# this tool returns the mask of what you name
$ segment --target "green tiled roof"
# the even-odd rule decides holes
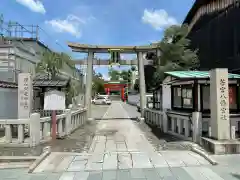
[[[182,78],[199,79],[205,79],[210,78],[210,74],[209,71],[173,71],[169,72],[165,72],[165,74],[178,78]],[[240,75],[236,74],[228,73],[228,78],[231,79],[240,79]]]

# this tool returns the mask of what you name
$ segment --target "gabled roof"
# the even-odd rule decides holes
[[[66,87],[70,81],[70,78],[66,78],[61,76],[58,76],[54,78],[50,78],[47,74],[38,74],[34,77],[33,82],[33,86],[36,87]]]
[[[188,23],[186,24],[190,24],[194,16],[197,12],[200,7],[205,4],[207,4],[212,1],[215,1],[213,0],[195,0],[194,4],[193,5],[189,11],[184,21],[183,20],[183,24]]]
[[[166,75],[168,75],[172,76],[176,78],[183,79],[206,79],[210,78],[210,74],[209,71],[172,71],[170,72],[165,72]],[[236,74],[228,73],[228,78],[231,79],[240,79],[240,75]]]
[[[0,81],[0,87],[3,88],[17,88],[17,86],[18,88],[17,83],[9,82],[4,81]]]

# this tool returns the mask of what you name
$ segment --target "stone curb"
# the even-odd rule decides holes
[[[200,150],[200,149],[195,148],[197,147],[191,147],[191,151],[192,151],[198,154],[203,157],[209,162],[213,165],[218,165],[218,163],[211,157],[206,153],[205,152]]]
[[[30,161],[34,161],[40,157],[38,156],[0,156],[0,162],[7,162],[5,161],[10,162],[15,162]]]
[[[50,146],[46,151],[41,154],[38,159],[35,160],[29,168],[28,171],[28,173],[32,173],[35,169],[45,158],[51,154],[51,151]]]
[[[135,103],[129,102],[127,101],[126,103],[133,106],[137,106],[137,104]]]
[[[145,119],[141,117],[137,117],[137,120],[140,122],[144,122],[145,120]]]

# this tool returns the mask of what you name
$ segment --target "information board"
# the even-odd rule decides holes
[[[60,91],[54,90],[46,92],[45,91],[44,98],[44,110],[65,110],[65,93]]]

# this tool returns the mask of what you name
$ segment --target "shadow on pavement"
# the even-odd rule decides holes
[[[237,179],[239,179],[240,180],[240,175],[238,174],[232,173],[231,175]]]
[[[159,128],[155,126],[153,126],[149,124],[147,124],[151,129],[152,133],[158,138],[161,139],[159,138],[166,140],[166,142],[172,142],[183,141],[183,139],[181,139],[175,136],[162,132],[163,131]]]
[[[50,146],[52,151],[55,152],[74,152],[81,153],[88,150],[91,144],[91,143],[96,131],[96,123],[92,123],[90,124],[86,123],[86,124],[75,131],[69,136],[67,136],[63,139],[57,139],[53,141],[50,141],[46,143],[39,145],[36,147],[20,148],[16,148],[10,147],[8,148],[0,147],[0,156],[38,156],[43,153],[43,148],[47,146]]]
[[[137,117],[133,118],[114,118],[110,117],[112,118],[95,118],[95,120],[129,120],[138,121]]]

